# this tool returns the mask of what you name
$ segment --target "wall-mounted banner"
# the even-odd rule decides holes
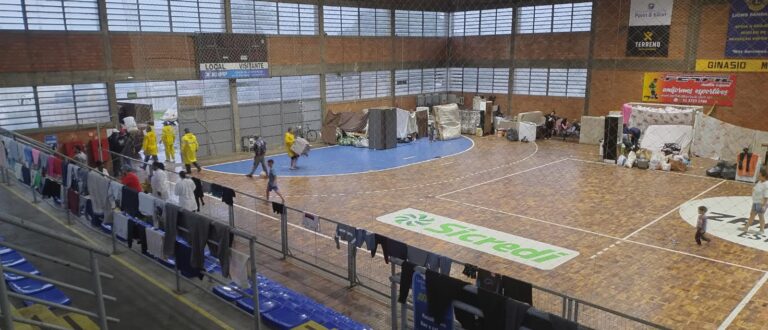
[[[644,57],[666,57],[668,54],[670,27],[672,15],[673,4],[673,0],[632,0],[630,7],[630,15],[626,53],[627,56]]]
[[[643,102],[650,102],[701,105],[709,105],[732,106],[735,95],[735,89],[736,79],[735,75],[719,74],[675,73],[654,73],[645,73],[643,84]]]
[[[258,78],[269,77],[268,62],[241,62],[237,63],[200,63],[200,79],[226,79],[249,78]]]
[[[768,60],[741,60],[725,59],[713,60],[704,59],[696,61],[696,71],[705,72],[768,72]]]
[[[731,0],[731,10],[729,22],[725,56],[739,58],[768,58],[768,0]]]
[[[512,261],[544,270],[551,270],[577,256],[579,252],[483,227],[414,209],[409,208],[378,217],[378,221],[417,233],[490,254]]]
[[[194,35],[196,54],[196,62],[198,66],[200,79],[226,79],[249,78],[260,78],[269,77],[267,40],[264,35],[248,34],[203,33]]]

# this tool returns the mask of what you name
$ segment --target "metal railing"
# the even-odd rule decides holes
[[[0,307],[3,329],[14,329],[15,322],[56,329],[65,329],[56,325],[13,315],[9,298],[14,298],[48,306],[97,319],[101,329],[108,329],[108,322],[120,322],[116,318],[107,316],[104,300],[116,301],[116,298],[103,293],[102,277],[113,280],[113,276],[100,271],[98,256],[109,257],[110,253],[101,249],[60,234],[49,229],[0,211],[0,222],[67,244],[88,253],[89,266],[81,265],[75,262],[48,255],[30,248],[9,242],[3,240],[2,245],[28,255],[34,256],[47,261],[89,274],[92,282],[92,288],[89,289],[41,275],[36,275],[9,267],[5,267],[0,263],[0,278],[4,279],[6,272],[52,284],[56,286],[95,297],[96,311],[90,311],[79,308],[59,304],[27,295],[11,292],[4,280],[0,286]]]
[[[223,222],[227,222],[247,240],[251,251],[251,259],[255,264],[254,243],[279,254],[284,259],[294,260],[344,280],[351,287],[359,286],[367,289],[386,299],[396,299],[396,291],[393,296],[391,277],[395,271],[394,266],[383,263],[379,253],[374,259],[366,255],[370,252],[342,241],[337,245],[334,241],[337,226],[346,224],[319,216],[319,225],[316,230],[307,228],[302,224],[306,211],[284,205],[282,214],[273,214],[272,201],[244,192],[236,190],[235,205],[228,205],[207,193],[205,197],[205,206],[200,208],[202,213]],[[667,329],[662,326],[561,293],[534,285],[534,307],[576,322],[585,327],[601,329],[612,328]],[[455,265],[451,273],[452,277],[460,277],[460,267],[465,264],[460,261],[454,260]],[[167,179],[174,184],[177,177],[174,171],[166,170],[169,174]],[[135,168],[143,164],[142,160],[130,158],[130,162]],[[205,273],[214,282],[226,284],[225,280]],[[111,158],[127,158],[127,157],[110,151]],[[392,328],[397,329],[396,315],[392,315]],[[258,324],[258,305],[253,316]],[[10,132],[14,136],[27,141],[29,139]],[[113,244],[120,242],[113,236]],[[200,287],[197,283],[189,282],[196,286]],[[177,284],[179,276],[177,271]],[[239,293],[250,296],[244,292]]]

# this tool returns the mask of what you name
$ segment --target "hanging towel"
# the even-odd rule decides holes
[[[521,327],[527,316],[528,310],[532,308],[530,305],[517,301],[513,299],[506,299],[506,329],[518,329]]]
[[[504,276],[502,278],[501,284],[504,296],[508,297],[527,304],[532,305],[532,284],[515,279]]]
[[[319,217],[315,215],[308,213],[305,212],[302,223],[302,226],[313,231],[318,232],[320,229]]]
[[[284,210],[284,205],[276,202],[272,202],[272,209],[273,213],[282,215]]]
[[[444,275],[450,275],[453,261],[451,258],[445,256],[441,256],[439,257],[440,263],[440,273]]]
[[[41,165],[39,161],[40,159],[40,151],[37,149],[33,149],[31,150],[32,154],[32,164],[35,165],[39,166]]]
[[[92,205],[94,213],[99,214],[103,214],[107,208],[108,199],[109,191],[109,181],[105,178],[99,173],[95,171],[89,171],[88,176],[89,187],[89,191],[91,196]]]
[[[340,249],[340,240],[343,240],[350,243],[350,244],[354,244],[355,237],[356,233],[356,228],[351,226],[338,223],[335,234],[334,239],[337,249]]]
[[[461,281],[439,273],[427,270],[426,275],[426,291],[428,304],[427,305],[427,313],[434,318],[437,323],[444,322],[443,318],[447,309],[452,307],[453,300],[457,298],[467,283]]]
[[[131,248],[134,241],[138,241],[141,247],[142,252],[147,252],[147,247],[145,226],[139,220],[131,218],[128,222],[128,232],[127,243],[129,248]]]
[[[154,257],[159,258],[164,260],[163,249],[163,243],[164,233],[160,231],[153,229],[149,227],[145,227],[145,233],[147,244],[147,252]]]
[[[122,186],[121,197],[121,202],[120,204],[121,210],[134,217],[139,216],[139,199],[138,192],[127,186]]]
[[[232,206],[234,202],[234,197],[235,199],[236,195],[233,189],[225,187],[223,187],[222,190],[222,202],[223,202],[228,205]]]
[[[230,258],[229,271],[230,278],[241,288],[246,288],[250,286],[249,274],[251,269],[250,260],[250,256],[241,252],[231,249],[231,254]]]
[[[197,269],[203,269],[204,263],[204,250],[207,243],[212,222],[209,218],[199,213],[183,210],[182,212],[183,216],[177,221],[179,226],[187,229],[186,235],[184,235],[192,250],[190,262],[192,266]]]
[[[477,279],[477,286],[487,291],[495,293],[500,293],[501,283],[501,276],[499,275],[483,269],[479,269]]]
[[[194,267],[191,262],[192,249],[188,246],[179,242],[175,242],[174,255],[173,253],[176,265],[182,275],[188,278],[196,277],[202,280],[203,276],[201,272],[202,268]]]
[[[388,263],[390,257],[394,257],[398,258],[402,260],[407,260],[407,246],[406,244],[390,238],[388,240],[386,245],[383,245],[383,251],[384,255],[385,263]]]
[[[462,274],[472,279],[476,279],[477,275],[478,267],[474,265],[470,264],[465,264]]]
[[[478,297],[479,308],[483,313],[483,327],[487,329],[508,329],[506,326],[506,301],[508,298],[486,290],[479,288],[477,293]]]
[[[223,187],[217,184],[213,183],[212,182],[211,189],[211,195],[218,198],[221,198],[223,194]]]
[[[141,214],[146,217],[152,217],[154,214],[154,204],[155,198],[150,194],[142,192],[138,194],[138,199],[139,205],[138,209]]]
[[[75,190],[71,188],[67,190],[67,205],[70,212],[75,216],[80,216],[80,212],[79,203],[80,196]]]
[[[372,259],[376,254],[378,246],[381,245],[383,250],[387,244],[388,238],[385,236],[378,234],[374,234],[374,241],[373,246],[370,250]],[[385,256],[385,263],[388,263],[388,260]]]
[[[164,228],[165,222],[165,201],[155,197],[154,202],[153,225],[157,228]]]
[[[113,230],[116,236],[125,240],[128,238],[128,217],[120,211],[114,211],[114,217]]]

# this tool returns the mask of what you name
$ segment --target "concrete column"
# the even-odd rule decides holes
[[[587,64],[586,68],[587,72],[586,84],[584,102],[583,115],[589,115],[590,97],[590,87],[592,75],[592,71],[594,67],[594,46],[596,33],[595,31],[597,18],[594,13],[595,13],[595,6],[599,0],[593,2],[589,44]]]
[[[116,79],[115,78],[112,61],[112,55],[111,40],[108,25],[107,9],[105,0],[98,0],[98,7],[100,26],[100,32],[102,39],[106,80],[108,103],[110,111],[110,115],[113,125],[117,126],[119,121],[118,114],[118,107],[115,86]]]
[[[237,84],[236,79],[229,79],[229,87],[230,99],[232,114],[232,124],[234,144],[234,152],[239,152],[241,148],[240,116],[238,100],[237,91]]]

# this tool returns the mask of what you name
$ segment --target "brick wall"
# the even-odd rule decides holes
[[[103,44],[99,34],[87,33],[69,34],[54,32],[1,32],[0,36],[2,51],[0,51],[0,72],[7,73],[101,70],[105,69]]]

